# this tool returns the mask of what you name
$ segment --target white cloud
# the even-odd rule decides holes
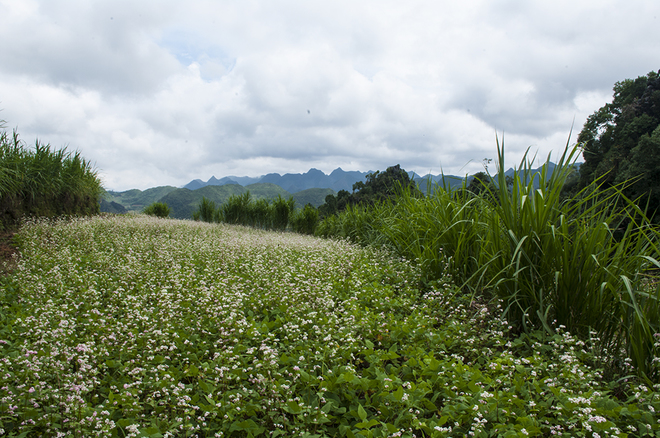
[[[35,136],[54,145],[78,149],[101,169],[107,188],[124,190],[165,184],[182,185],[192,179],[233,174],[253,176],[271,172],[303,172],[314,166],[328,173],[339,165],[346,170],[375,170],[399,163],[408,170],[464,174],[481,170],[481,159],[495,156],[495,133],[503,134],[512,166],[528,147],[538,148],[540,158],[564,147],[574,118],[574,140],[587,116],[609,100],[614,82],[656,71],[659,5],[652,1],[562,1],[547,3],[512,1],[433,2],[429,1],[272,1],[164,1],[0,0],[0,15],[5,23],[0,29],[0,114],[31,143]]]

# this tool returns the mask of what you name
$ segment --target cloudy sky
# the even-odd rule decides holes
[[[196,178],[261,175],[272,172],[301,173],[313,167],[328,173],[339,166],[345,170],[381,170],[398,163],[409,171],[464,175],[482,170],[482,159],[496,157],[496,134],[504,136],[509,164],[514,165],[528,146],[542,158],[563,150],[574,122],[573,141],[589,115],[611,99],[613,83],[660,69],[660,2],[656,0],[462,0],[323,0],[0,0],[0,117],[28,143],[38,140],[77,151],[96,165],[107,189],[117,190],[168,185],[180,186]]]

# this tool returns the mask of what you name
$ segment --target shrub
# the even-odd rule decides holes
[[[231,224],[248,225],[248,210],[251,200],[251,196],[249,190],[245,193],[237,196],[233,195],[220,206],[220,217],[223,222]]]
[[[215,202],[204,197],[203,196],[201,200],[197,210],[193,214],[193,219],[198,221],[199,220],[206,222],[219,222],[219,214],[220,214]]]
[[[291,223],[293,231],[303,234],[308,234],[313,235],[318,223],[319,214],[316,208],[314,208],[311,204],[307,204],[302,210],[295,212],[292,218]]]
[[[159,202],[155,202],[144,208],[143,212],[145,214],[162,218],[167,218],[170,214],[170,209],[166,203]]]
[[[280,195],[278,195],[278,198],[274,200],[272,205],[273,211],[273,229],[275,230],[284,231],[288,225],[290,216],[294,212],[295,202],[291,196],[287,201]]]

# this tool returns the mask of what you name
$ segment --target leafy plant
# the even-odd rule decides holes
[[[193,214],[193,220],[201,220],[205,222],[218,222],[220,213],[219,210],[214,201],[208,199],[203,196],[201,200],[197,210]]]
[[[582,340],[558,326],[552,336],[541,330],[518,333],[500,316],[505,304],[496,298],[490,302],[461,293],[446,275],[423,291],[418,290],[420,267],[381,248],[361,247],[342,240],[323,240],[294,233],[271,233],[244,227],[188,221],[162,221],[142,214],[66,221],[29,220],[17,235],[22,260],[9,276],[0,278],[0,422],[3,435],[32,437],[64,435],[113,437],[318,436],[410,437],[483,436],[651,436],[659,434],[660,388],[634,378],[626,365],[626,379],[610,382],[594,364],[601,363],[595,339]]]
[[[15,226],[23,215],[32,216],[86,215],[98,213],[100,198],[103,192],[100,180],[91,165],[77,152],[69,152],[64,149],[56,150],[37,141],[33,148],[28,148],[15,131],[11,134],[4,130],[0,135],[0,223],[10,227]]]
[[[167,218],[170,214],[170,209],[167,204],[160,202],[155,202],[144,208],[143,212],[145,214],[162,218]]]
[[[307,234],[314,235],[318,222],[319,215],[317,210],[308,203],[303,209],[295,212],[291,220],[291,224],[293,231],[303,234]]]
[[[290,217],[294,211],[295,206],[295,202],[292,197],[286,200],[278,194],[278,198],[274,200],[272,205],[273,211],[273,217],[272,222],[274,230],[283,231],[285,230],[289,222]]]
[[[596,182],[571,199],[564,200],[561,190],[573,171],[578,147],[566,149],[551,173],[549,160],[538,175],[534,173],[526,154],[511,180],[504,173],[504,152],[498,141],[498,172],[482,185],[476,196],[464,186],[461,191],[439,186],[424,198],[417,198],[400,189],[397,202],[362,210],[349,209],[336,218],[327,219],[319,225],[319,235],[345,237],[364,244],[386,245],[419,264],[422,274],[422,284],[430,285],[448,271],[452,277],[475,297],[497,297],[504,302],[503,317],[515,324],[520,331],[542,328],[551,335],[561,325],[584,340],[592,336],[600,341],[595,346],[611,356],[608,365],[614,370],[629,358],[641,376],[657,381],[660,377],[655,366],[655,334],[660,332],[658,320],[660,297],[658,283],[648,278],[658,267],[658,233],[641,209],[624,195],[618,185],[605,190]]]

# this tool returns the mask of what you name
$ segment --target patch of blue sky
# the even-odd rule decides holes
[[[189,30],[177,29],[172,29],[165,33],[157,44],[169,51],[183,66],[189,66],[194,63],[200,64],[200,73],[203,79],[208,80],[216,79],[230,72],[234,67],[237,59],[231,56],[219,45],[211,43],[198,34]]]

